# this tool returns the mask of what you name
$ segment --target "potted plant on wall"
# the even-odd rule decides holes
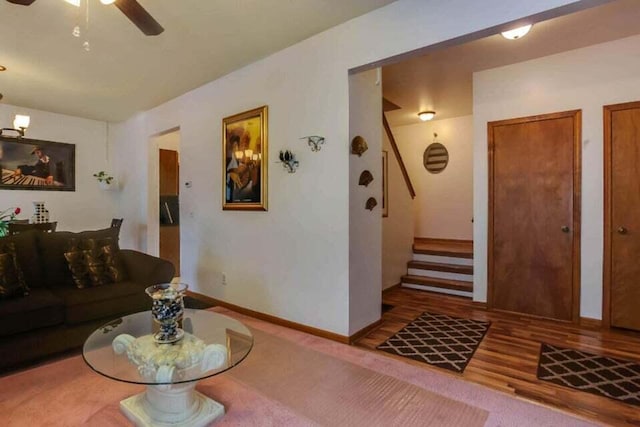
[[[99,186],[102,190],[111,190],[116,187],[115,178],[103,170],[93,174],[93,176],[98,180]]]

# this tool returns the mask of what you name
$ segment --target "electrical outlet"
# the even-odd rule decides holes
[[[226,274],[224,273],[222,273],[222,280],[221,282],[223,286],[226,286],[227,285]]]

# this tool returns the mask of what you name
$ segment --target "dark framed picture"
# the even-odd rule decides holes
[[[22,138],[0,137],[0,167],[2,174],[0,185],[0,190],[12,189],[19,190],[75,191],[75,145],[71,144]]]
[[[388,217],[389,211],[388,188],[388,153],[386,150],[382,150],[382,187],[383,185],[382,194],[382,217]]]
[[[223,119],[222,131],[223,135],[223,181],[223,210],[254,210],[267,211],[267,203],[268,137],[268,109],[266,105],[258,108],[228,117]]]

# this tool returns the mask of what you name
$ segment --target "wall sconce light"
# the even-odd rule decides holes
[[[279,151],[279,157],[280,161],[285,169],[286,169],[288,173],[295,173],[298,166],[299,166],[299,162],[295,159],[295,155],[291,151],[288,150],[284,151]]]
[[[432,120],[435,116],[436,115],[435,111],[424,111],[417,114],[421,121],[427,121]]]
[[[4,128],[0,129],[0,137],[4,131],[10,131],[15,132],[19,135],[16,135],[17,138],[23,137],[27,128],[29,127],[30,123],[30,116],[26,115],[15,115],[13,123],[13,128]]]
[[[306,139],[308,144],[311,149],[311,151],[316,152],[320,151],[321,147],[325,142],[325,138],[321,136],[306,136],[299,139]]]

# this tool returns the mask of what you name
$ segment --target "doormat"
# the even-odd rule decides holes
[[[394,306],[390,304],[382,303],[381,306],[381,313],[383,314],[389,311],[394,308]]]
[[[412,359],[459,373],[463,372],[485,335],[491,323],[426,312],[376,348],[380,350]]]
[[[640,406],[640,364],[636,362],[597,355],[573,349],[558,347],[543,343],[541,348],[537,374],[538,379],[585,392],[610,398],[634,405]]]

